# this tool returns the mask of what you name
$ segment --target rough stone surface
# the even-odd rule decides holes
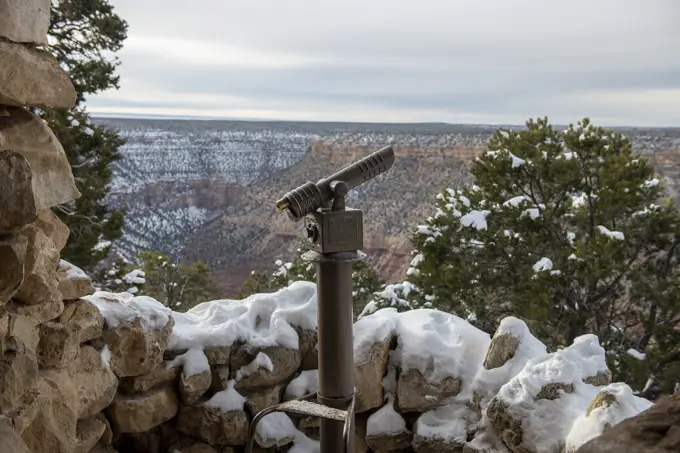
[[[203,406],[183,406],[180,410],[177,419],[177,428],[179,431],[192,436],[211,445],[244,445],[248,439],[249,419],[245,411],[232,411],[224,413],[215,408]]]
[[[158,330],[148,331],[143,328],[139,317],[130,323],[122,324],[113,329],[105,328],[104,340],[110,350],[110,357],[109,364],[117,377],[138,376],[149,373],[163,361],[163,355],[175,321],[170,317],[166,326]]]
[[[299,347],[301,355],[301,370],[311,370],[318,369],[318,353],[317,349],[318,335],[317,331],[313,330],[308,330],[297,327],[294,329],[297,331],[299,339]]]
[[[38,347],[38,360],[41,368],[65,368],[76,359],[80,350],[77,332],[77,326],[70,324],[64,324],[53,322],[47,322],[40,325],[40,341]]]
[[[76,443],[76,447],[74,453],[88,453],[97,443],[106,429],[105,423],[101,420],[97,418],[90,418],[90,419],[79,421],[77,425],[76,436],[77,436]]]
[[[514,356],[519,345],[519,339],[508,333],[498,335],[494,335],[488,348],[484,363],[484,368],[488,370],[503,366],[506,362]]]
[[[12,298],[22,285],[24,277],[24,266],[27,244],[27,238],[17,235],[8,235],[4,236],[0,236],[0,307]]]
[[[17,338],[28,348],[37,353],[39,342],[39,327],[36,321],[26,316],[13,314],[6,315],[7,325],[6,336],[13,336]]]
[[[515,418],[510,414],[508,405],[498,398],[493,398],[490,403],[487,409],[487,416],[495,432],[502,441],[512,450],[519,447],[522,442],[523,433],[521,421]]]
[[[46,34],[50,23],[50,0],[0,0],[0,36],[18,43],[47,44]]]
[[[59,282],[59,289],[64,300],[75,300],[81,297],[94,293],[94,289],[90,277],[86,276],[81,270],[70,263],[60,259],[58,270]]]
[[[451,442],[441,439],[420,436],[415,432],[412,443],[413,450],[417,453],[461,453],[463,445],[457,442]]]
[[[57,268],[59,261],[59,252],[50,238],[34,223],[25,227],[19,234],[27,238],[27,248],[24,269],[24,281],[14,297],[17,301],[29,305],[40,305],[44,303],[48,303],[55,298],[61,300],[61,295],[58,290],[59,282],[57,272]]]
[[[59,65],[58,61],[47,51],[29,48],[22,45],[4,41],[0,41],[0,67],[5,68],[0,74],[0,104],[15,106],[28,106],[46,108],[74,108],[76,100],[76,92],[67,74]]]
[[[595,386],[605,386],[611,384],[612,380],[612,374],[610,370],[600,371],[597,375],[583,379],[584,382]]]
[[[11,411],[3,414],[13,427],[17,433],[21,435],[24,431],[33,421],[37,415],[40,409],[38,400],[39,394],[38,389],[31,389],[22,396],[15,408]]]
[[[204,443],[196,443],[190,446],[186,447],[179,450],[180,453],[219,453],[209,445]]]
[[[375,343],[371,348],[364,363],[355,363],[354,374],[354,378],[356,389],[356,412],[358,413],[382,406],[384,401],[383,392],[381,381],[387,365],[389,349],[392,337],[390,336],[380,342]]]
[[[208,347],[204,349],[204,353],[211,367],[221,365],[228,365],[230,360],[231,351],[231,347]]]
[[[245,406],[251,416],[255,416],[258,412],[281,402],[282,398],[282,394],[287,384],[283,383],[272,386],[255,389],[246,390],[241,392],[242,395],[247,398]]]
[[[680,451],[680,391],[674,395],[663,397],[649,409],[635,417],[630,418],[606,430],[604,434],[586,443],[578,449],[576,453],[621,453],[625,452],[644,453],[668,453]]]
[[[178,411],[178,401],[175,391],[169,387],[160,387],[145,393],[128,396],[118,394],[111,405],[105,411],[115,433],[140,433],[149,430],[174,417]]]
[[[178,367],[168,367],[163,363],[148,374],[137,376],[122,378],[119,383],[120,390],[127,394],[132,394],[140,392],[146,392],[155,387],[167,384],[173,386],[178,381],[181,369]]]
[[[412,369],[407,372],[400,375],[397,384],[397,398],[399,409],[403,412],[425,412],[434,409],[443,405],[445,399],[455,396],[460,392],[461,386],[461,382],[459,378],[449,377],[445,378],[439,383],[429,383],[418,370]]]
[[[412,436],[411,433],[403,432],[402,433],[366,436],[366,444],[375,452],[382,453],[387,453],[393,451],[401,451],[411,446],[411,440]]]
[[[0,142],[0,213],[0,234],[14,232],[35,221],[38,213],[33,192],[31,167],[28,161],[22,154],[12,151],[2,149],[2,145]]]
[[[22,434],[22,438],[34,453],[71,453],[77,449],[77,424],[79,404],[79,397],[78,392],[69,376],[67,369],[53,369],[41,372],[41,377],[38,383],[40,409],[35,419]]]
[[[105,426],[105,429],[100,439],[99,438],[99,443],[105,445],[111,445],[113,440],[113,432],[110,423],[103,412],[98,413],[94,416],[103,422]]]
[[[200,373],[187,376],[184,371],[180,374],[179,391],[182,401],[186,404],[193,404],[197,403],[210,387],[212,382],[212,375],[209,369]]]
[[[261,352],[267,355],[270,359],[273,365],[273,370],[271,371],[261,367],[256,371],[237,381],[236,386],[236,390],[254,388],[272,385],[285,381],[292,376],[299,369],[301,362],[301,356],[299,350],[278,346],[273,347],[253,348],[247,348],[243,347],[232,351],[230,362],[231,377],[235,378],[241,367],[248,365],[254,360],[257,354]]]
[[[38,365],[34,352],[23,344],[20,340],[15,337],[11,337],[5,341],[5,348],[4,353],[0,358],[0,400],[0,413],[6,413],[16,409],[19,405],[24,394],[34,387],[38,376]]]
[[[19,434],[10,426],[4,423],[0,423],[0,452],[15,453],[33,453],[26,445]]]
[[[58,318],[63,311],[64,307],[64,304],[58,292],[56,292],[51,299],[45,300],[41,303],[36,305],[26,305],[20,302],[13,300],[7,303],[5,307],[9,313],[24,316],[31,319],[37,323],[43,323]]]
[[[79,400],[78,418],[82,419],[94,416],[110,405],[116,394],[118,382],[114,374],[104,363],[99,353],[92,347],[87,345],[83,345],[78,356],[78,360],[74,361],[71,366],[71,374],[73,382],[78,392]]]
[[[41,229],[52,241],[55,246],[59,251],[63,250],[66,245],[70,232],[68,228],[56,214],[50,209],[45,209],[39,210],[35,225]]]
[[[59,318],[59,323],[70,324],[78,327],[76,332],[79,343],[81,343],[102,337],[104,325],[104,318],[94,305],[88,301],[84,300],[77,300],[66,304],[64,309]]]
[[[5,147],[21,154],[26,158],[32,168],[32,185],[36,208],[40,210],[68,202],[79,198],[80,194],[76,187],[71,168],[64,150],[51,130],[41,119],[24,109],[18,108],[8,108],[9,116],[5,117],[0,116],[0,136],[4,137]],[[2,85],[3,71],[0,75],[0,103],[2,103]],[[0,67],[5,67],[2,63],[2,47],[4,43],[0,42]]]

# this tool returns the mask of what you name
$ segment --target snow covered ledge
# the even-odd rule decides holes
[[[571,347],[549,354],[519,318],[505,318],[493,338],[456,316],[435,310],[416,310],[400,313],[390,307],[358,320],[354,327],[355,372],[358,403],[357,430],[366,450],[385,451],[409,447],[418,452],[504,453],[508,452],[557,453],[568,447],[568,453],[608,427],[648,407],[650,403],[635,397],[625,384],[610,384],[611,374],[604,363],[604,351],[592,334],[577,338]],[[261,408],[317,390],[316,351],[316,289],[313,283],[297,282],[273,294],[256,294],[244,300],[220,300],[202,303],[185,313],[174,312],[149,297],[98,292],[85,298],[99,310],[105,320],[104,335],[97,345],[105,361],[119,379],[118,394],[105,412],[118,441],[137,439],[146,432],[162,430],[167,446],[182,452],[200,441],[207,452],[244,444],[250,420]],[[262,449],[292,445],[295,452],[318,452],[318,424],[313,420],[276,415],[266,418],[256,436]],[[615,399],[623,408],[610,404]]]

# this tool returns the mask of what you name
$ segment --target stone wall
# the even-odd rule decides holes
[[[150,297],[92,291],[88,277],[63,260],[58,269],[60,291],[70,298],[58,317],[37,324],[29,316],[5,315],[5,354],[0,371],[2,415],[0,446],[11,445],[13,451],[39,453],[242,453],[253,416],[263,408],[317,391],[316,322],[316,285],[300,281],[276,293],[256,295],[242,301],[223,300],[203,303],[186,313],[173,312]],[[404,313],[388,308],[360,319],[354,326],[355,377],[357,393],[357,452],[571,453],[595,435],[648,408],[651,403],[634,396],[626,384],[611,384],[603,350],[593,335],[580,336],[571,347],[549,355],[520,319],[506,318],[492,338],[456,316],[433,310],[416,310]],[[256,433],[257,452],[318,452],[318,420],[275,414],[264,417]]]

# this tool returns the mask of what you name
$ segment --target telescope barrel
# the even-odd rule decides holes
[[[289,192],[276,203],[279,210],[287,210],[290,218],[296,222],[323,206],[333,198],[331,186],[332,181],[342,181],[346,183],[350,190],[388,170],[392,167],[395,157],[392,146],[388,146],[373,153],[326,178],[322,179],[316,184],[308,182]]]
[[[344,181],[348,185],[350,190],[363,183],[390,169],[394,162],[395,158],[392,146],[388,146],[373,153],[341,170],[319,182],[318,185],[329,184],[333,181]]]

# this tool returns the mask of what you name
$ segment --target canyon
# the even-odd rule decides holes
[[[461,187],[469,182],[468,167],[472,159],[485,150],[486,142],[499,126],[437,124],[381,124],[124,119],[96,119],[118,131],[128,141],[121,149],[123,158],[115,164],[110,199],[112,206],[128,206],[124,237],[115,244],[116,252],[132,262],[140,250],[159,250],[190,262],[200,260],[208,264],[223,296],[234,296],[252,270],[274,270],[274,260],[291,258],[302,233],[302,225],[277,212],[274,202],[288,191],[307,181],[314,181],[388,144],[394,145],[396,159],[393,168],[373,181],[354,190],[348,200],[349,205],[364,210],[365,250],[385,281],[397,281],[404,276],[410,250],[409,235],[421,221],[433,213],[436,194],[448,187]],[[670,195],[678,200],[680,177],[680,129],[637,129],[629,128],[620,130],[631,138],[634,148],[652,161],[661,175]]]

